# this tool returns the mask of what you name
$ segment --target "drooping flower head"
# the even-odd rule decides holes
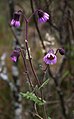
[[[21,16],[20,12],[15,12],[13,16],[13,19],[11,21],[11,26],[18,27],[20,27],[20,14]]]
[[[50,49],[48,53],[44,56],[43,61],[47,64],[55,64],[57,61],[57,57],[54,53],[53,49]]]
[[[15,62],[17,62],[20,55],[20,49],[18,48],[16,49],[12,52],[11,56],[10,56],[12,61]]]
[[[46,22],[49,18],[49,14],[46,14],[48,13],[41,11],[43,10],[38,10],[38,14],[39,18],[38,21],[41,23]]]

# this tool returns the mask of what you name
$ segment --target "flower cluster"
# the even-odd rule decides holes
[[[15,12],[13,16],[13,19],[11,21],[11,26],[13,26],[17,28],[20,27],[20,17],[22,13],[21,11],[20,13],[20,9],[19,11]],[[39,10],[37,11],[38,15],[37,13],[38,17],[38,21],[41,23],[46,22],[49,18],[49,14],[46,14],[48,13],[41,11],[43,10]]]
[[[65,53],[64,49],[60,48],[56,50],[56,52],[55,54],[53,49],[50,49],[48,53],[44,56],[43,61],[47,64],[55,64],[57,61],[57,56],[56,55],[59,50],[60,55],[61,54],[62,55],[66,54]],[[23,12],[19,10],[19,11],[14,13],[13,18],[11,21],[11,26],[18,27],[20,27],[20,17],[22,13]],[[49,20],[49,14],[46,14],[48,13],[41,11],[43,10],[37,10],[38,20],[41,24],[42,23],[45,22]],[[18,59],[20,55],[20,50],[18,49],[16,49],[12,52],[11,57],[12,61],[17,62]],[[26,20],[28,20],[27,18]],[[25,16],[24,15],[24,17],[25,17]]]
[[[12,24],[10,25],[17,28],[20,27],[20,18],[23,13],[22,12],[20,9],[19,11],[15,12],[14,11],[13,19],[12,19],[10,24]],[[38,20],[40,23],[45,22],[49,19],[49,15],[45,12],[44,12],[41,10],[37,10]],[[15,49],[12,53],[11,55],[11,59],[13,62],[17,62],[18,59],[20,55],[20,50],[19,49]],[[27,18],[26,20],[28,20]],[[23,15],[23,16],[24,16],[25,15]],[[25,18],[26,18],[26,17],[25,16]]]
[[[56,52],[55,54],[53,49],[50,49],[46,55],[44,56],[43,61],[47,64],[55,64],[57,61],[57,56],[56,55],[58,50],[60,54],[63,55],[65,54],[65,50],[62,48],[60,48],[56,50]]]

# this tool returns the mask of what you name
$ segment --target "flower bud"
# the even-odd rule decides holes
[[[65,50],[62,48],[60,48],[59,51],[60,54],[63,55],[65,54]]]

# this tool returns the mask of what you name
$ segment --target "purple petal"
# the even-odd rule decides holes
[[[47,52],[50,53],[54,54],[54,50],[52,49],[51,49]]]
[[[20,22],[18,21],[15,22],[15,27],[20,27]]]
[[[45,57],[44,55],[43,61],[47,64],[55,64],[57,62],[57,58],[56,55],[55,55],[52,53],[48,53]],[[51,56],[49,55],[52,55],[54,59],[50,60],[52,59],[49,59],[47,58]],[[52,49],[51,51],[53,51]]]
[[[12,19],[10,24],[13,26],[15,24],[15,20],[13,19]]]
[[[47,21],[42,17],[43,18],[39,18],[38,21],[41,23],[43,23]]]
[[[16,56],[12,56],[14,57],[11,57],[11,60],[15,62],[17,61],[17,57]]]
[[[56,64],[57,60],[57,59],[56,55],[55,57],[52,61],[51,59],[51,64]]]
[[[46,17],[44,17],[44,20],[47,21],[49,19]]]
[[[48,17],[49,17],[49,13],[48,15],[45,11],[44,15]]]

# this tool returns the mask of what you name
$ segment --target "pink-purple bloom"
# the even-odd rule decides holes
[[[20,55],[20,49],[18,48],[16,49],[12,52],[11,56],[10,56],[12,61],[15,62],[17,62]]]
[[[53,49],[50,49],[48,53],[44,56],[43,61],[47,64],[55,64],[57,61],[57,57],[54,53]]]
[[[15,12],[13,16],[13,19],[11,21],[11,26],[18,27],[20,27],[20,13],[19,12]]]
[[[48,13],[41,11],[43,10],[39,10],[38,13],[39,19],[37,20],[41,23],[46,22],[49,18],[49,14],[46,14]]]

